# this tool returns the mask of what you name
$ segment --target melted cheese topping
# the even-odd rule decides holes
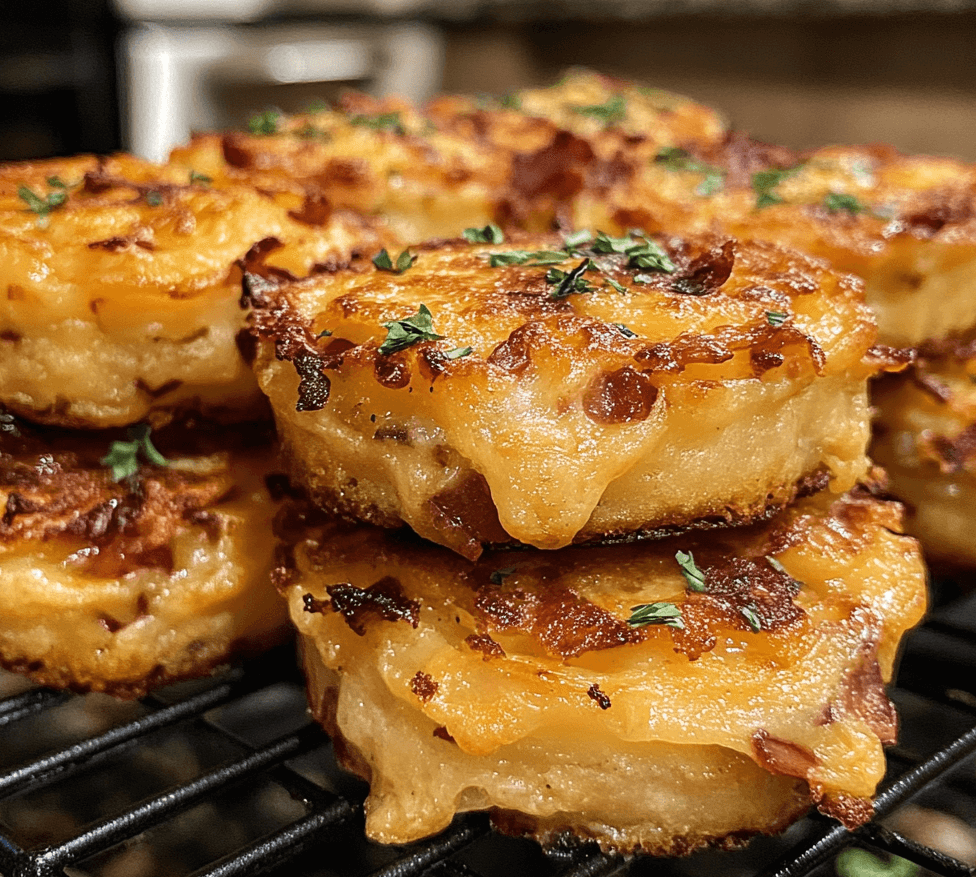
[[[681,852],[732,833],[778,828],[810,798],[851,825],[869,818],[869,800],[885,769],[881,742],[894,734],[894,714],[883,693],[901,635],[922,617],[926,580],[917,544],[899,534],[899,508],[860,492],[838,499],[824,494],[797,503],[769,525],[634,545],[491,553],[472,566],[444,549],[391,537],[374,528],[337,524],[294,537],[293,563],[283,572],[292,618],[304,641],[311,699],[319,717],[340,738],[348,765],[371,779],[366,831],[376,839],[397,844],[439,831],[458,810],[494,807],[526,814],[512,823],[545,836],[567,827],[615,849]],[[667,602],[682,612],[683,630],[659,624],[635,630],[626,623],[636,605]],[[691,593],[674,555],[687,550],[705,573],[706,594]],[[729,794],[739,780],[749,785],[750,795]]]

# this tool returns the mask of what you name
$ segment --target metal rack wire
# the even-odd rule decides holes
[[[910,637],[893,694],[902,716],[901,742],[889,752],[889,775],[877,799],[877,819],[853,834],[819,816],[807,817],[779,838],[760,838],[738,853],[698,853],[684,859],[621,858],[602,854],[594,845],[570,843],[544,853],[533,843],[493,835],[483,814],[463,814],[441,835],[408,847],[383,848],[364,840],[362,824],[363,785],[336,769],[326,736],[308,720],[293,656],[286,649],[207,681],[174,686],[136,703],[123,704],[95,694],[81,697],[33,687],[0,699],[0,874],[10,877],[177,875],[200,877],[265,874],[401,877],[518,877],[523,874],[577,877],[624,874],[783,877],[831,874],[837,853],[853,845],[907,859],[939,877],[974,877],[974,868],[884,827],[881,820],[909,799],[929,800],[976,821],[976,596],[948,604]]]

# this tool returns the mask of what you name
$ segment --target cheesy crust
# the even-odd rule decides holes
[[[210,424],[191,431],[174,427],[156,436],[156,444],[170,462],[163,468],[142,461],[135,475],[117,483],[101,459],[122,435],[33,430],[5,413],[0,416],[0,558],[0,664],[49,686],[135,697],[170,681],[203,675],[230,659],[256,653],[288,638],[287,621],[283,605],[269,582],[274,550],[270,526],[277,506],[265,483],[276,459],[266,436],[235,439]]]
[[[876,411],[870,453],[889,473],[891,493],[907,504],[906,527],[918,538],[929,561],[947,567],[969,569],[976,567],[976,549],[972,533],[976,520],[976,344],[971,336],[924,344],[914,364],[903,374],[889,375],[871,385],[871,399]]]
[[[380,240],[364,218],[334,211],[316,198],[268,197],[245,185],[215,187],[205,176],[121,156],[106,159],[84,157],[0,166],[0,291],[0,403],[37,422],[74,427],[108,427],[135,423],[151,414],[158,421],[183,408],[228,421],[266,418],[266,411],[252,374],[239,354],[235,339],[245,320],[239,304],[241,270],[237,265],[259,241],[270,239],[282,245],[265,260],[286,276],[307,274],[317,266],[347,259],[360,243],[372,248]]]
[[[831,272],[824,264],[765,244],[712,240],[591,237],[587,243],[551,235],[525,237],[498,244],[439,242],[416,248],[414,265],[400,274],[366,266],[281,285],[249,277],[259,380],[270,399],[292,470],[325,508],[391,527],[403,520],[421,535],[475,558],[484,544],[515,540],[547,549],[606,535],[745,522],[769,515],[815,484],[845,491],[866,471],[867,414],[865,382],[883,364],[872,346],[876,330],[856,279]],[[420,313],[428,307],[436,339],[386,351],[385,330]],[[641,258],[623,251],[659,252],[665,267],[635,268]]]
[[[916,542],[900,534],[900,509],[860,488],[840,498],[825,493],[800,501],[766,525],[629,545],[487,553],[473,566],[447,550],[367,526],[328,522],[311,526],[299,537],[294,513],[281,528],[292,552],[277,575],[301,638],[313,712],[330,732],[344,764],[370,781],[366,833],[385,843],[405,843],[444,829],[458,810],[491,809],[500,828],[550,841],[563,829],[597,840],[606,849],[678,855],[704,845],[734,846],[753,833],[779,830],[813,802],[852,828],[871,817],[871,796],[885,771],[882,744],[894,741],[895,712],[884,693],[900,638],[925,611],[925,574]],[[635,606],[667,606],[681,616],[681,626],[628,624]],[[697,593],[678,563],[685,551],[705,582]]]

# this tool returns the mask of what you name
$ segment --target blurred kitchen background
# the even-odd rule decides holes
[[[736,126],[764,139],[802,148],[828,142],[889,141],[904,150],[950,154],[976,161],[976,0],[359,0],[3,0],[0,10],[0,160],[126,149],[157,159],[195,130],[236,126],[264,107],[297,110],[350,86],[422,99],[440,90],[501,95],[521,86],[552,83],[567,66],[580,65],[684,93],[723,109]]]

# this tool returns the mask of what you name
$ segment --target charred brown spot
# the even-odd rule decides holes
[[[957,190],[931,194],[931,202],[920,209],[907,215],[901,217],[901,222],[910,229],[925,236],[932,236],[947,225],[965,222],[973,218],[974,214],[971,194]]]
[[[583,397],[583,408],[589,418],[598,424],[613,424],[643,421],[649,416],[658,394],[657,387],[643,374],[627,366],[616,371],[602,374],[593,379],[587,387]]]
[[[642,641],[645,637],[644,632],[633,628],[590,601],[582,598],[569,588],[550,586],[531,592],[517,588],[508,591],[498,586],[484,586],[478,592],[475,603],[478,612],[489,627],[496,630],[514,629],[532,636],[550,654],[565,658],[578,656],[586,652],[606,649]]]
[[[817,805],[818,810],[824,814],[837,820],[846,828],[851,831],[870,821],[874,816],[875,811],[873,802],[867,798],[861,798],[843,794],[822,798]]]
[[[952,439],[938,435],[932,436],[929,443],[939,461],[940,469],[947,474],[961,472],[976,453],[976,422],[968,426]]]
[[[940,403],[948,403],[952,398],[953,394],[951,388],[944,382],[934,376],[923,370],[918,368],[912,368],[909,373],[911,381],[917,386]]]
[[[14,519],[17,515],[34,513],[40,510],[41,506],[20,494],[12,492],[8,495],[3,516],[0,520],[5,527],[9,527],[13,523]]]
[[[759,729],[752,736],[751,740],[754,757],[758,764],[770,773],[806,779],[819,763],[812,751],[796,743],[774,737],[764,729]]]
[[[594,154],[588,142],[562,129],[556,134],[551,142],[535,152],[515,154],[512,162],[511,185],[515,197],[530,199],[545,195],[559,199],[572,196],[582,188],[585,166],[592,161]]]
[[[349,627],[360,636],[365,635],[367,622],[375,617],[389,622],[406,621],[414,628],[418,627],[420,603],[407,597],[399,581],[391,576],[386,576],[368,588],[361,589],[350,584],[339,584],[326,587],[333,609],[341,614]]]
[[[439,686],[437,682],[429,675],[419,670],[411,680],[410,686],[412,691],[423,703],[427,703],[434,697],[438,690]]]
[[[877,656],[877,643],[862,643],[856,664],[848,673],[843,681],[838,699],[840,707],[846,715],[855,716],[863,721],[878,737],[883,744],[891,745],[896,742],[898,725],[895,707],[887,696]]]
[[[470,560],[475,560],[480,556],[483,544],[508,542],[511,538],[501,525],[487,482],[481,474],[473,472],[465,476],[457,483],[443,490],[428,500],[427,506],[433,528],[438,532],[443,543]]]
[[[698,296],[709,294],[720,288],[730,277],[735,262],[735,242],[730,240],[719,246],[713,247],[693,260],[683,272],[672,281],[672,290],[677,293]]]
[[[612,706],[610,698],[600,689],[598,684],[594,683],[588,687],[587,695],[603,710],[607,710]]]
[[[288,215],[297,221],[310,226],[324,226],[332,216],[332,206],[326,197],[320,193],[310,193],[305,196],[302,206],[299,211],[289,211]]]
[[[330,160],[323,175],[323,180],[326,185],[333,184],[345,187],[353,187],[366,182],[369,175],[369,165],[364,159],[335,158]]]
[[[233,167],[245,169],[251,167],[253,160],[251,152],[247,149],[246,144],[242,135],[232,133],[224,135],[221,139],[221,149],[224,160]]]
[[[538,344],[545,344],[545,327],[535,322],[524,325],[514,330],[506,340],[497,345],[487,359],[488,363],[514,373],[521,373],[530,365],[532,348]]]
[[[374,363],[374,374],[376,379],[381,385],[390,389],[401,389],[409,385],[411,378],[410,366],[406,359],[394,354],[385,356],[376,356]]]
[[[321,358],[314,354],[307,351],[302,351],[295,356],[292,361],[300,380],[298,391],[298,400],[295,407],[296,412],[316,411],[324,408],[328,401],[330,393],[331,383],[328,377],[323,373],[323,364]]]
[[[493,639],[487,634],[472,634],[465,638],[465,642],[472,650],[481,652],[484,660],[488,660],[492,658],[501,658],[507,656],[502,646]]]
[[[689,333],[680,336],[672,342],[660,342],[646,346],[635,355],[635,359],[649,372],[679,373],[692,364],[720,364],[726,362],[734,357],[734,351],[722,340],[711,335],[700,335]]]
[[[915,360],[915,351],[909,348],[897,348],[886,345],[877,344],[868,349],[865,355],[865,359],[880,371],[891,372],[901,372]]]
[[[102,615],[98,622],[100,626],[110,633],[114,634],[128,626],[108,615]]]
[[[404,444],[409,444],[409,434],[407,430],[404,426],[396,424],[382,426],[375,430],[373,437],[374,440],[389,440]]]
[[[456,742],[452,735],[447,730],[445,726],[437,726],[432,733],[434,737],[438,738],[450,743],[454,743]]]
[[[215,512],[199,509],[191,509],[184,513],[184,518],[187,522],[203,529],[211,543],[216,542],[224,531],[224,525],[222,519]]]
[[[826,356],[822,348],[811,338],[790,324],[776,326],[766,325],[753,335],[749,355],[754,374],[758,377],[767,371],[781,366],[786,361],[784,351],[791,347],[805,347],[818,374],[822,374],[826,363]]]

